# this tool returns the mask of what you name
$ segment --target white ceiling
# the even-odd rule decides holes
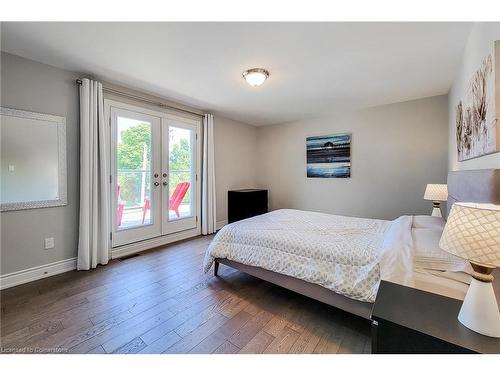
[[[91,74],[105,80],[143,90],[254,125],[266,125],[319,116],[336,111],[391,103],[447,93],[460,64],[462,52],[472,25],[468,23],[2,23],[1,38],[1,49],[10,53],[66,69]],[[268,68],[272,76],[259,88],[249,87],[241,77],[243,70],[254,67]]]

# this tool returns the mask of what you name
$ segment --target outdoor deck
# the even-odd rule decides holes
[[[129,209],[125,208],[123,212],[122,222],[119,228],[122,229],[139,226],[143,225],[142,221],[143,217],[143,210],[142,206],[137,208],[131,208]],[[190,204],[181,204],[179,207],[180,218],[186,217],[190,216]],[[173,211],[169,211],[169,220],[174,220],[178,219],[176,213]],[[151,211],[148,210],[145,217],[144,224],[146,225],[150,223],[150,215]]]

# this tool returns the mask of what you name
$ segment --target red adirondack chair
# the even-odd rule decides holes
[[[146,215],[148,210],[150,209],[150,200],[147,196],[145,199],[143,210],[143,215],[142,222],[144,225]]]
[[[177,186],[169,200],[169,209],[174,211],[178,218],[180,215],[178,209],[188,190],[190,186],[190,182],[182,182],[177,185]]]
[[[169,200],[169,209],[174,211],[179,218],[180,214],[178,210],[180,205],[186,194],[190,186],[190,182],[180,182],[176,187],[172,195]],[[143,210],[143,218],[142,223],[144,223],[147,212],[150,208],[150,199],[145,197],[145,202]]]
[[[120,199],[120,185],[117,185],[116,191],[117,201],[117,226],[120,227],[122,222],[123,213],[125,204],[125,202]]]

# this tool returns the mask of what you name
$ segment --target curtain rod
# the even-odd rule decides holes
[[[106,91],[110,93],[129,98],[164,108],[182,112],[201,117],[205,115],[194,112],[165,104],[164,103],[148,99],[135,95],[127,93],[117,90],[109,88],[103,86],[103,91]],[[82,85],[82,80],[77,78],[76,82],[78,85]]]

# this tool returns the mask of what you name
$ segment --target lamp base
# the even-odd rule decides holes
[[[433,202],[433,208],[431,216],[438,217],[442,218],[442,213],[440,207],[440,203],[438,202]]]
[[[458,319],[463,325],[472,330],[481,334],[492,337],[500,338],[500,314],[495,295],[491,281],[485,282],[473,278],[459,313]]]

